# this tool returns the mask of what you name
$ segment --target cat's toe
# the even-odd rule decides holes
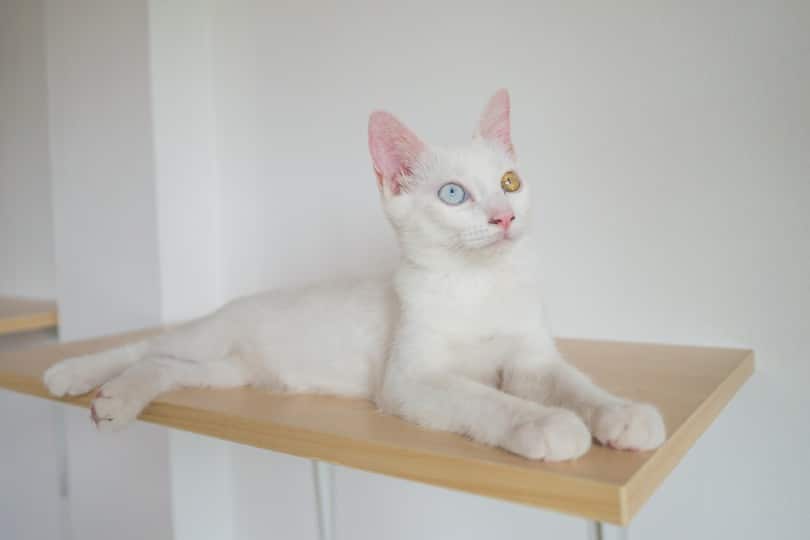
[[[103,389],[96,396],[90,405],[91,418],[100,431],[116,431],[123,428],[136,419],[142,408],[141,402],[121,396],[115,395]]]
[[[594,437],[602,444],[616,449],[633,450],[650,450],[661,446],[666,438],[666,428],[660,412],[653,406],[641,403],[626,403],[606,406],[598,409],[594,415],[592,425]]]
[[[94,381],[82,376],[81,372],[69,363],[61,362],[50,367],[43,375],[43,381],[46,387],[51,394],[58,397],[79,395],[87,393],[94,388]]]
[[[504,446],[508,450],[528,458],[549,461],[561,461],[575,459],[583,455],[589,450],[591,443],[591,434],[580,418],[570,411],[560,410],[539,419],[523,423],[515,427],[510,435],[509,440]]]
[[[71,374],[66,372],[63,365],[55,364],[45,371],[43,378],[43,382],[50,393],[55,396],[60,397],[66,395],[71,383]]]

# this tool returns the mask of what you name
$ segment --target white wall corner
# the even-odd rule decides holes
[[[149,37],[151,100],[161,284],[161,315],[164,323],[182,321],[207,313],[220,306],[220,271],[219,188],[215,142],[215,116],[212,97],[212,1],[179,0],[170,2],[149,0]]]

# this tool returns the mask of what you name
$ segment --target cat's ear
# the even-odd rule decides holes
[[[514,157],[514,150],[511,139],[510,110],[510,98],[507,89],[500,89],[491,97],[482,114],[476,134],[475,135],[484,139],[494,141],[503,147],[510,156]]]
[[[369,147],[379,188],[383,188],[384,181],[394,195],[401,191],[403,177],[409,176],[412,172],[412,168],[426,147],[418,137],[396,118],[388,112],[376,111],[371,114],[369,121]]]

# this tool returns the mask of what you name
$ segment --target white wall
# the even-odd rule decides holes
[[[3,122],[3,160],[21,171],[33,161],[53,177],[29,178],[3,175],[2,236],[25,246],[33,228],[17,216],[41,213],[49,234],[53,220],[57,284],[51,292],[60,302],[60,336],[67,341],[144,327],[197,315],[218,306],[216,246],[215,198],[213,189],[212,112],[206,90],[211,53],[205,46],[211,5],[201,2],[71,2],[16,1],[3,5],[3,83],[12,93],[2,95],[1,106],[12,113],[13,123]],[[23,484],[25,489],[1,490],[0,536],[18,539],[37,538],[168,538],[183,531],[173,527],[173,490],[188,493],[198,481],[178,482],[179,475],[169,476],[170,452],[178,446],[165,429],[141,423],[114,437],[100,437],[83,409],[54,406],[0,391],[0,419],[5,433],[22,444],[4,449],[0,466],[5,485]],[[12,251],[15,245],[3,249],[2,277],[39,270],[29,257]],[[27,201],[34,186],[47,195],[42,201]],[[30,341],[3,339],[2,348],[27,345]],[[41,128],[43,138],[20,137]],[[176,474],[189,455],[171,469]],[[35,474],[29,470],[32,463],[40,464]],[[221,461],[230,479],[227,458]],[[13,410],[25,406],[23,416]]]
[[[0,294],[53,298],[55,286],[52,240],[44,15],[41,1],[5,0],[0,3]],[[53,413],[50,404],[30,397],[0,391],[0,419],[4,435],[0,450],[0,477],[3,485],[14,487],[0,489],[0,537],[14,539],[59,538],[61,501],[59,487],[58,461],[53,451],[59,441],[51,427]],[[53,338],[40,332],[18,337],[0,336],[0,350],[30,345]]]
[[[62,317],[61,334],[72,339],[150,325],[160,322],[160,292],[150,98],[147,11],[145,3],[113,3],[93,0],[71,3],[54,0],[46,3],[50,124],[55,243],[55,256],[58,266],[57,292]]]
[[[47,42],[55,256],[58,271],[57,290],[60,313],[60,337],[67,341],[161,324],[162,302],[151,100],[148,11],[146,2],[108,2],[104,0],[51,1],[45,4]],[[85,409],[65,406],[70,521],[68,532],[74,538],[171,538],[171,501],[167,430],[141,423],[115,437],[99,436]]]
[[[495,12],[363,3],[352,8],[239,1],[219,4],[215,28],[215,74],[223,221],[223,288],[227,296],[349,271],[361,272],[393,258],[393,246],[379,207],[366,148],[366,121],[370,109],[390,108],[427,140],[445,144],[467,138],[488,95],[502,85],[513,91],[515,141],[524,178],[535,183],[536,243],[543,254],[548,306],[558,335],[754,347],[760,371],[633,524],[631,535],[646,538],[798,536],[804,487],[810,479],[805,457],[810,447],[808,400],[802,388],[810,376],[809,349],[810,199],[810,7],[806,2],[625,4],[526,2],[498,6]],[[362,538],[385,538],[486,538],[494,533],[487,524],[501,523],[513,538],[531,538],[551,530],[560,538],[575,538],[583,532],[572,519],[469,498],[430,488],[341,469],[338,520],[341,537]],[[239,458],[235,481],[255,498],[287,488],[280,485],[249,486]],[[276,525],[256,514],[241,526],[258,538]],[[283,466],[268,457],[268,468]]]
[[[55,295],[49,165],[45,38],[42,1],[4,0],[0,5],[0,293],[43,298],[51,298]]]
[[[0,449],[0,476],[3,486],[0,490],[0,534],[4,539],[15,540],[61,539],[61,508],[59,462],[55,452],[58,447],[58,434],[51,428],[53,414],[52,405],[44,400],[0,390],[0,421],[5,434]]]
[[[189,319],[211,311],[219,306],[222,300],[219,287],[220,263],[219,183],[217,174],[215,138],[216,127],[212,96],[211,63],[212,0],[148,0],[149,59],[154,147],[162,309],[163,322],[175,322]]]

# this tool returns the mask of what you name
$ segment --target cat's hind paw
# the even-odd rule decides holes
[[[143,408],[143,403],[139,400],[132,399],[122,395],[117,395],[103,388],[96,395],[90,406],[91,419],[100,431],[117,431],[122,429],[135,420]]]
[[[72,358],[60,362],[52,366],[46,370],[43,376],[43,381],[46,387],[51,394],[58,397],[69,396],[75,396],[87,393],[98,385],[101,382],[81,364],[82,358]]]
[[[561,461],[575,459],[583,455],[590,449],[592,437],[590,432],[581,419],[573,412],[561,409],[538,419],[525,422],[514,427],[503,446],[507,450],[530,459],[550,461]]]
[[[651,405],[640,403],[624,403],[600,407],[594,414],[592,422],[593,436],[602,444],[613,448],[627,450],[652,450],[662,445],[666,438],[666,428],[662,417],[659,411]]]

